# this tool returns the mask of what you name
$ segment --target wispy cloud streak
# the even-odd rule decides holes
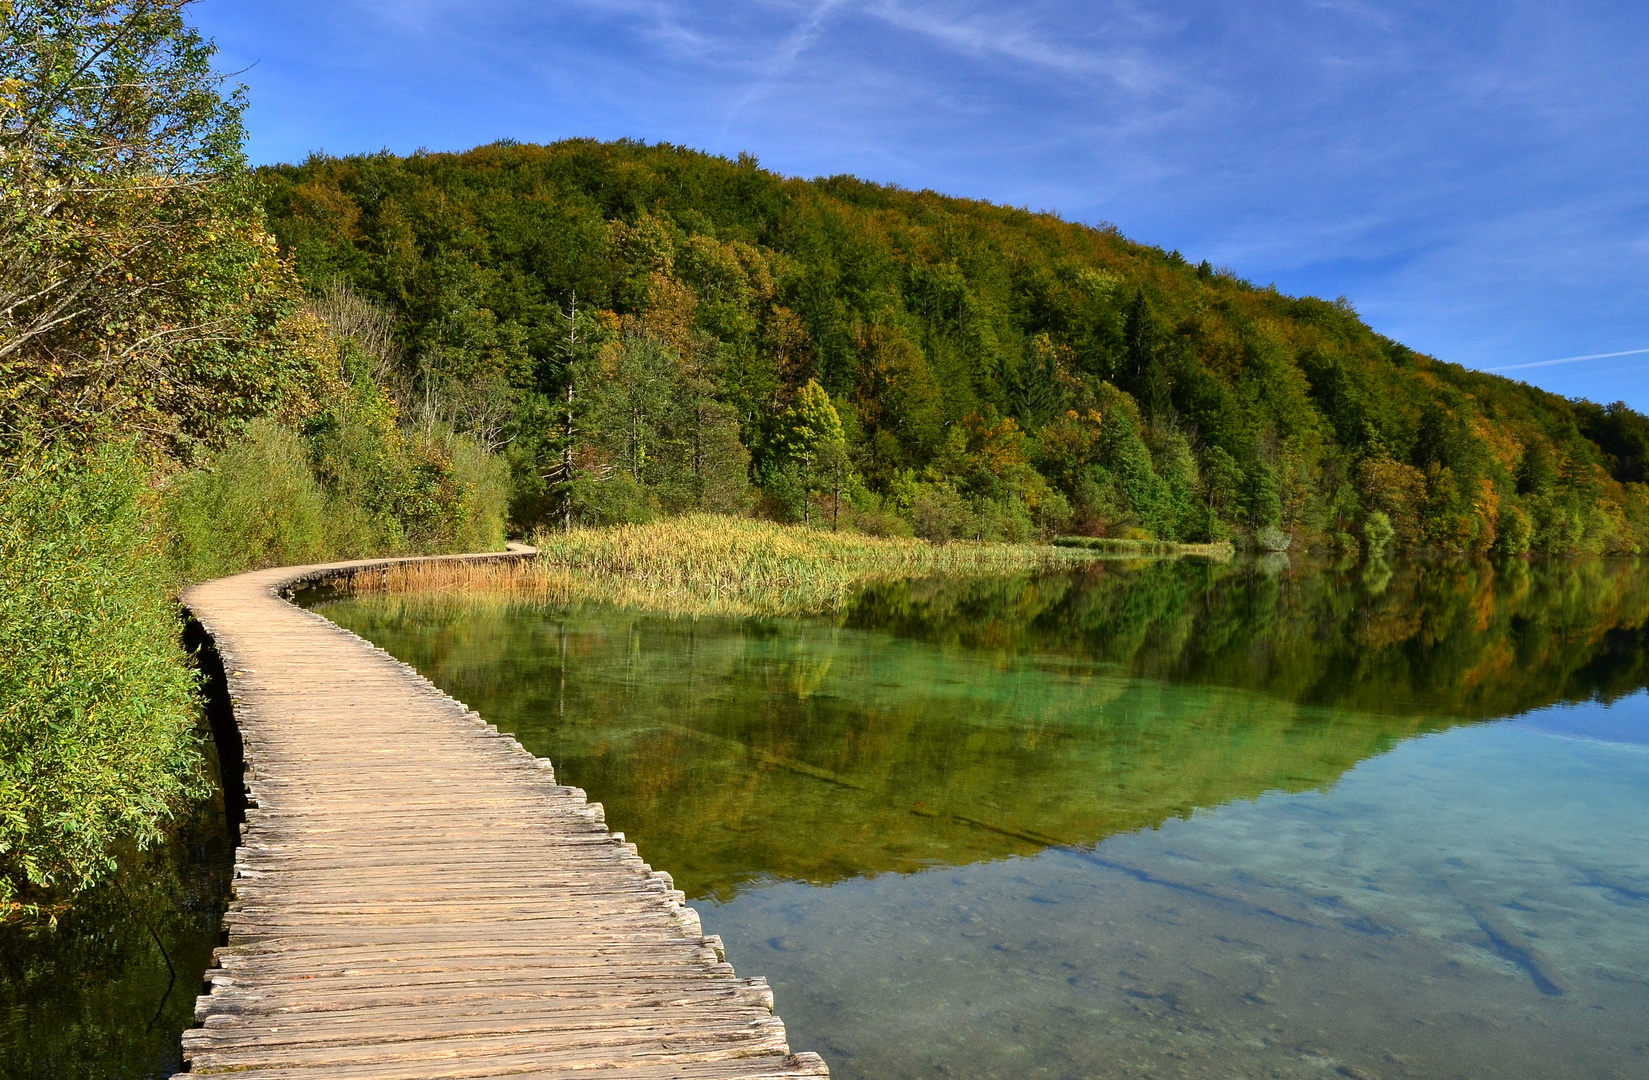
[[[826,19],[832,11],[841,6],[841,0],[821,0],[780,45],[760,77],[730,108],[724,120],[724,129],[751,105],[770,91],[779,80],[794,67],[802,52],[817,38]]]
[[[1548,367],[1579,362],[1644,354],[1649,354],[1649,347],[1629,350],[1569,357],[1484,369],[1493,373],[1499,373]]]

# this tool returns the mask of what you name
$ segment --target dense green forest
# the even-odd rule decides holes
[[[1425,357],[1368,329],[1348,302],[1290,297],[1199,262],[1056,216],[837,177],[804,181],[674,146],[570,140],[545,147],[504,142],[459,154],[328,156],[258,172],[272,229],[312,294],[363,300],[392,315],[393,348],[383,354],[403,397],[508,455],[514,476],[513,519],[523,530],[560,520],[629,520],[686,509],[744,509],[798,520],[845,498],[852,524],[871,531],[909,529],[933,538],[1073,533],[1318,547],[1486,552],[1638,552],[1649,537],[1649,422],[1623,405],[1600,407]]]

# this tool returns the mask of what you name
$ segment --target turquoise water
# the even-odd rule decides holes
[[[700,905],[707,929],[737,943],[736,962],[773,980],[794,1039],[823,1052],[839,1076],[1369,1076],[1642,1077],[1649,1067],[1649,745],[1572,738],[1539,730],[1549,714],[1534,714],[1535,725],[1514,721],[1425,736],[1360,765],[1327,791],[1239,801],[1087,847],[1049,849],[1033,856],[846,881],[827,888],[777,881],[720,905]],[[1635,716],[1641,740],[1646,700],[1640,695],[1614,707]]]
[[[1644,690],[1649,589],[1632,563],[1513,568],[1434,567],[1387,573],[1226,569],[1191,564],[1099,570],[1087,575],[895,584],[870,591],[838,619],[676,620],[602,608],[561,609],[432,598],[363,597],[321,604],[324,613],[410,661],[584,787],[652,863],[673,873],[742,974],[769,977],[795,1047],[823,1052],[836,1077],[1649,1077],[1649,700]]]

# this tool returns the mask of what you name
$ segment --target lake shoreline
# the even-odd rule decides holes
[[[867,584],[934,575],[977,576],[1082,567],[1104,561],[1193,557],[1230,560],[1230,544],[1184,544],[1129,540],[1091,541],[1065,538],[1054,544],[960,541],[938,544],[914,538],[841,533],[728,516],[691,515],[648,524],[540,533],[534,539],[539,555],[529,562],[504,565],[437,563],[396,565],[381,573],[357,575],[340,585],[351,591],[505,596],[555,603],[598,603],[675,615],[763,616],[820,614],[840,610]]]

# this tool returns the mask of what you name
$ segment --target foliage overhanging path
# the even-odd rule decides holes
[[[296,581],[386,565],[377,560],[258,571],[193,587],[184,600],[217,643],[243,738],[249,806],[226,925],[230,932],[183,1044],[191,1075],[233,1072],[243,1078],[565,1076],[601,1068],[619,1077],[749,1078],[829,1075],[821,1058],[791,1053],[764,979],[739,979],[666,873],[652,871],[579,789],[557,785],[551,767],[400,663],[321,617],[286,603],[278,594]]]

